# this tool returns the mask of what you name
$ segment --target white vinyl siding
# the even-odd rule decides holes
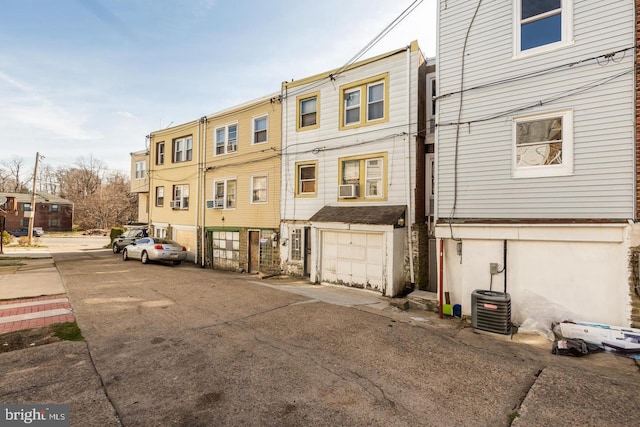
[[[462,124],[458,145],[458,188],[455,218],[597,218],[624,219],[633,217],[634,171],[634,74],[620,75],[633,68],[633,52],[616,55],[615,60],[588,63],[464,93],[464,106],[461,119]],[[634,46],[634,8],[632,2],[581,2],[574,5],[573,16],[574,43],[568,47],[529,57],[512,59],[512,2],[490,2],[482,4],[471,31],[465,58],[464,86],[468,88],[535,72]],[[448,124],[457,122],[460,95],[443,96],[459,90],[461,77],[460,58],[465,35],[476,5],[471,2],[449,2],[446,9],[442,0],[440,6],[439,56],[437,66],[439,103],[437,158],[437,213],[440,218],[449,218],[454,201],[455,127]],[[519,179],[513,176],[513,118],[555,111],[573,111],[573,175]],[[537,102],[559,98],[541,107]],[[494,120],[489,117],[512,111]],[[572,90],[578,93],[562,97]]]
[[[313,81],[307,85],[293,87],[289,90],[295,95],[304,94],[309,90],[320,92],[318,110],[321,114],[320,127],[310,132],[297,132],[297,96],[287,96],[283,104],[283,137],[295,135],[295,143],[289,140],[287,151],[282,157],[282,182],[287,184],[282,186],[282,219],[306,220],[326,205],[338,202],[339,176],[339,158],[355,156],[367,158],[376,153],[387,153],[386,198],[379,197],[370,200],[358,199],[358,204],[398,204],[414,206],[414,200],[407,204],[407,177],[405,172],[409,167],[412,182],[415,186],[415,134],[418,128],[414,118],[408,125],[409,117],[417,117],[417,99],[419,51],[410,52],[410,71],[407,70],[407,51],[403,50],[388,57],[342,73],[338,85],[326,78],[323,82]],[[370,82],[355,86],[365,88],[361,95],[366,99],[366,89],[368,84],[385,81],[385,111],[389,115],[367,126],[340,130],[344,122],[341,92],[350,88],[353,83],[374,79]],[[317,162],[316,197],[296,198],[297,164]],[[325,147],[326,151],[310,150],[317,145]],[[409,147],[410,166],[407,160],[405,146]],[[351,203],[346,199],[340,199],[340,203]],[[358,146],[354,146],[354,141],[363,142]],[[364,181],[360,194],[364,196]],[[403,132],[412,136],[407,137]]]

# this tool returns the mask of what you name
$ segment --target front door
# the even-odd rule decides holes
[[[311,248],[311,231],[310,227],[304,227],[303,252],[303,259],[304,269],[303,273],[305,277],[310,277]]]
[[[249,231],[249,273],[259,273],[260,249],[260,231]]]

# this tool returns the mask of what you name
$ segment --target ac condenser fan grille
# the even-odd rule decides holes
[[[472,294],[472,325],[474,329],[494,333],[506,335],[511,335],[511,299],[508,293],[497,292],[485,290],[475,290]]]

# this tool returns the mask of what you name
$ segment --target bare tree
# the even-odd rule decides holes
[[[23,158],[17,156],[13,156],[9,160],[2,162],[5,169],[5,177],[3,180],[3,191],[9,191],[18,193],[21,192],[29,192],[27,185],[26,185],[31,178],[30,176],[25,176],[25,163]]]
[[[92,155],[88,158],[81,157],[77,160],[76,167],[60,170],[58,174],[57,179],[60,185],[60,195],[77,203],[81,199],[90,198],[101,190],[102,184],[107,166],[99,159],[95,159]]]
[[[39,192],[45,192],[54,195],[59,195],[59,185],[57,177],[58,173],[54,168],[47,164],[43,164],[39,167],[38,171],[37,188]]]

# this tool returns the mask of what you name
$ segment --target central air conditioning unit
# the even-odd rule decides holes
[[[170,208],[175,209],[181,209],[181,200],[174,200],[170,201]]]
[[[512,328],[511,319],[511,298],[508,293],[489,291],[491,290],[474,290],[472,294],[472,326],[475,331],[482,331],[505,335],[511,335]]]
[[[357,198],[359,195],[359,185],[355,184],[345,184],[343,185],[339,185],[339,198]]]

